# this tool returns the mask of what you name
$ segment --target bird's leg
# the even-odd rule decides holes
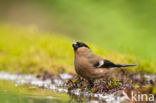
[[[83,80],[79,75],[78,80],[79,83],[83,81]]]
[[[95,83],[91,80],[88,80],[89,85],[88,86],[89,89],[93,88],[94,84]]]

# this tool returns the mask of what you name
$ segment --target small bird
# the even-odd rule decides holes
[[[112,70],[111,68],[118,68],[123,67],[136,66],[136,64],[117,64],[110,61],[102,58],[102,57],[99,56],[94,54],[91,50],[89,46],[82,42],[74,42],[72,45],[74,49],[75,57],[74,66],[75,64],[75,70],[77,74],[87,80],[88,80],[88,81],[92,86],[92,82],[96,79],[102,78],[105,77],[105,74],[111,71],[112,73],[111,69]]]

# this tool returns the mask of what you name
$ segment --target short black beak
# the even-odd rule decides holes
[[[75,51],[78,47],[76,42],[75,41],[72,45]]]
[[[75,47],[77,45],[73,43],[72,46]]]

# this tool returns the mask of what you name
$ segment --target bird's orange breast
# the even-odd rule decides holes
[[[89,63],[87,59],[83,57],[78,57],[80,58],[76,58],[75,61],[75,69],[78,75],[79,75],[84,78],[88,80],[96,79],[99,78],[104,77],[105,73],[109,71],[108,70],[107,68],[95,68]]]

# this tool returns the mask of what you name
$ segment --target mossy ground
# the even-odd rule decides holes
[[[54,73],[69,72],[74,72],[74,68],[73,64],[74,58],[74,54],[73,49],[71,45],[74,40],[72,38],[68,38],[64,36],[54,33],[40,32],[34,28],[30,27],[26,28],[7,26],[2,25],[1,27],[0,25],[0,69],[3,70],[12,72],[17,73],[38,73],[41,68],[49,71]],[[155,66],[155,62],[150,61],[147,60],[145,61],[130,55],[125,54],[121,54],[119,53],[101,49],[97,46],[90,43],[88,43],[90,46],[93,52],[106,58],[117,63],[128,64],[126,63],[138,64],[138,66],[137,67],[129,68],[130,70],[137,71],[144,71],[152,73],[156,73]]]

